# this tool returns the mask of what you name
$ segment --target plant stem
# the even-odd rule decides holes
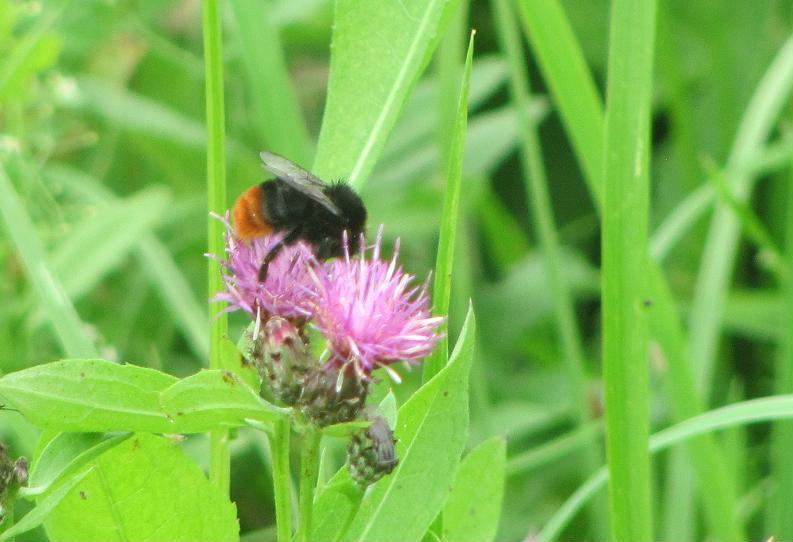
[[[648,334],[644,299],[648,292],[647,243],[649,184],[650,123],[655,2],[643,0],[616,0],[612,3],[604,157],[604,205],[602,217],[603,327],[603,354],[610,498],[613,536],[616,541],[652,541],[650,473],[648,451]]]
[[[321,435],[320,431],[310,426],[303,435],[303,444],[301,452],[299,508],[299,518],[300,522],[296,540],[300,542],[309,542],[311,533],[314,495],[318,478],[319,454]]]
[[[207,160],[208,210],[222,215],[226,209],[225,146],[222,50],[222,33],[218,0],[203,0],[203,15],[204,58],[206,74],[206,112],[208,139]],[[210,480],[224,492],[228,494],[230,478],[230,459],[228,445],[228,435],[226,431],[215,431],[210,434],[211,459],[210,464]],[[223,367],[222,342],[227,334],[227,320],[225,314],[219,314],[223,307],[221,303],[209,303],[210,352],[209,367],[215,369]],[[208,252],[217,255],[224,254],[223,226],[219,221],[210,217],[208,223]],[[208,283],[210,295],[221,291],[223,286],[218,262],[208,258]]]
[[[289,419],[281,419],[275,422],[273,434],[270,440],[271,446],[271,455],[275,506],[278,542],[290,542],[292,535],[291,500],[290,492],[291,486],[290,463],[290,437],[291,427]]]

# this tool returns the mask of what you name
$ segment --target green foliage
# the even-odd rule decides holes
[[[109,539],[136,541],[158,539],[186,541],[200,539],[227,541],[239,540],[235,506],[218,489],[211,485],[199,468],[172,443],[164,438],[138,433],[92,462],[89,467],[90,471],[65,497],[46,521],[47,533],[52,541],[66,540],[103,541]]]
[[[467,393],[470,364],[473,356],[475,325],[473,313],[470,309],[463,329],[447,366],[417,392],[399,410],[395,432],[399,463],[392,474],[380,480],[363,498],[359,510],[342,540],[419,541],[441,508],[454,478],[454,472],[467,437],[468,425]]]
[[[448,499],[443,509],[443,539],[451,541],[489,542],[495,539],[500,517],[505,473],[506,442],[503,437],[494,437],[482,443],[466,455],[459,465]]]
[[[358,421],[325,428],[305,455],[301,514],[312,513],[310,540],[522,540],[528,538],[606,541],[609,520],[620,533],[652,517],[656,540],[793,539],[791,396],[793,392],[791,122],[793,1],[629,3],[646,9],[657,3],[657,24],[621,12],[628,0],[496,0],[482,3],[453,0],[240,0],[101,2],[0,2],[0,440],[14,455],[31,458],[30,479],[0,530],[1,540],[105,539],[273,540],[292,542],[299,524],[297,484],[305,423],[299,411],[272,405],[259,393],[257,372],[241,365],[236,343],[251,320],[242,314],[214,317],[224,306],[206,302],[222,288],[215,262],[202,254],[223,255],[222,224],[207,217],[208,208],[222,214],[240,192],[264,180],[257,150],[284,153],[326,180],[349,179],[367,204],[369,237],[383,224],[385,253],[400,239],[399,266],[436,285],[435,311],[448,316],[448,340],[467,347],[448,364],[441,347],[427,365],[399,371],[401,385],[376,372],[366,413],[384,415],[397,430],[399,467],[363,493],[349,477],[344,454],[349,434],[370,422]],[[584,506],[599,492],[607,502],[606,434],[610,443],[612,493],[628,499],[614,520],[603,506]],[[630,289],[624,331],[615,335],[614,285]],[[656,454],[650,469],[652,499],[645,498],[648,477],[636,458]],[[475,26],[478,46],[464,64],[466,37]],[[470,297],[476,310],[477,332],[463,322]],[[632,121],[649,139],[638,138],[619,117],[633,110]],[[642,314],[649,320],[649,345],[640,342]],[[648,80],[647,48],[654,47],[653,79]],[[615,380],[615,355],[629,371]],[[321,335],[311,331],[313,351],[322,352]],[[628,266],[615,273],[613,249]],[[629,194],[650,202],[645,213]],[[632,177],[638,155],[642,184]],[[639,442],[649,425],[649,449]],[[460,101],[461,78],[469,96]]]

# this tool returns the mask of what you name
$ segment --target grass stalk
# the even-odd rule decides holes
[[[519,0],[522,22],[534,52],[539,58],[539,64],[573,145],[597,210],[602,214],[603,190],[599,172],[594,177],[593,166],[601,162],[603,113],[595,92],[592,78],[583,61],[583,55],[558,0]],[[704,403],[693,383],[694,377],[680,317],[662,271],[657,262],[648,257],[648,267],[651,277],[651,287],[649,297],[653,303],[651,314],[653,337],[659,344],[669,364],[668,387],[675,417],[678,421],[701,414]],[[734,515],[734,499],[731,492],[710,489],[729,487],[730,475],[724,468],[725,458],[711,438],[711,444],[706,444],[697,439],[690,444],[690,448],[702,448],[691,456],[702,487],[706,488],[701,494],[710,524],[710,531],[725,540],[741,540],[739,524]],[[585,89],[582,99],[578,100],[579,89]],[[556,40],[556,33],[563,37]]]
[[[536,125],[529,117],[531,94],[530,82],[521,48],[519,30],[508,0],[493,0],[498,39],[510,65],[510,91],[512,99],[521,117],[519,124],[520,145],[519,150],[526,193],[543,258],[543,262],[554,302],[556,330],[562,349],[578,424],[582,428],[591,422],[585,362],[580,333],[576,319],[575,309],[569,287],[562,274],[560,244],[548,188],[548,182]],[[597,436],[593,433],[588,446],[584,447],[582,456],[586,473],[593,471],[602,463]],[[602,540],[607,538],[603,516],[594,507],[591,511],[596,538]]]
[[[223,81],[222,32],[218,0],[203,0],[203,24],[204,58],[206,74],[206,112],[208,139],[207,150],[207,170],[208,210],[222,215],[226,210],[226,177],[224,100]],[[215,431],[210,434],[210,480],[227,494],[230,482],[230,460],[227,431]],[[221,313],[223,307],[221,303],[209,303],[210,354],[208,367],[215,369],[223,368],[222,341],[227,335],[227,317]],[[210,217],[208,221],[208,253],[219,255],[224,254],[223,224]],[[223,286],[218,262],[208,258],[208,290],[211,295],[222,290]]]
[[[771,446],[771,455],[772,475],[775,481],[774,492],[769,507],[768,524],[765,532],[775,533],[779,540],[793,539],[793,460],[793,421],[779,421],[773,427]],[[778,348],[775,376],[776,394],[793,394],[793,333],[784,333]],[[786,178],[788,184],[787,209],[785,224],[785,262],[793,262],[793,177],[789,173]],[[786,316],[785,321],[793,323],[793,278],[787,276],[782,288]]]
[[[610,475],[609,489],[613,538],[618,541],[652,541],[652,520],[649,458],[647,450],[649,434],[648,337],[644,300],[648,290],[647,273],[650,124],[655,3],[641,0],[616,0],[612,5],[609,55],[604,157],[604,193],[602,221],[602,282],[604,377],[606,413],[607,456]]]

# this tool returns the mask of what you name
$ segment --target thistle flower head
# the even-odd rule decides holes
[[[220,262],[226,291],[219,293],[214,297],[214,301],[225,301],[230,305],[224,310],[229,311],[244,310],[254,318],[266,319],[275,315],[294,320],[304,320],[310,318],[312,301],[314,297],[314,284],[308,273],[308,269],[315,261],[311,248],[303,242],[284,247],[269,266],[266,280],[262,282],[259,278],[259,269],[266,255],[281,239],[281,235],[272,235],[245,241],[238,239],[227,218],[214,216],[226,225],[225,235],[227,259],[224,260],[209,254]]]
[[[414,362],[430,354],[439,338],[435,331],[444,319],[440,317],[431,317],[426,285],[413,285],[414,276],[406,273],[397,265],[398,244],[390,261],[381,259],[382,230],[371,248],[371,258],[367,260],[365,244],[361,240],[359,258],[351,258],[345,236],[344,256],[319,268],[308,270],[315,283],[316,292],[313,311],[313,325],[327,338],[332,355],[328,363],[340,366],[352,366],[360,378],[367,379],[376,367],[384,367],[392,377],[398,380],[398,375],[387,366],[398,361]]]

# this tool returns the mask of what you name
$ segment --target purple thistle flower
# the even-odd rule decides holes
[[[213,255],[207,255],[220,262],[226,291],[215,294],[214,301],[226,301],[229,305],[224,311],[245,310],[253,319],[266,321],[270,316],[278,315],[286,319],[304,321],[311,317],[312,300],[315,296],[314,283],[308,273],[308,268],[317,263],[309,246],[301,242],[283,248],[276,258],[270,263],[266,280],[263,282],[258,279],[259,269],[266,254],[280,239],[281,235],[272,235],[245,241],[238,239],[227,218],[214,215],[226,225],[225,235],[227,259],[223,260]]]
[[[344,256],[321,267],[308,270],[316,285],[316,295],[313,312],[313,324],[328,340],[332,354],[328,363],[340,367],[352,365],[357,375],[367,381],[372,371],[383,366],[392,378],[399,382],[399,377],[388,365],[399,361],[416,362],[430,354],[440,337],[435,331],[445,318],[431,316],[426,284],[412,287],[413,275],[405,273],[397,266],[398,244],[390,261],[380,259],[382,233],[380,229],[372,250],[371,259],[366,260],[363,239],[358,259],[351,260],[346,235],[344,239]]]

